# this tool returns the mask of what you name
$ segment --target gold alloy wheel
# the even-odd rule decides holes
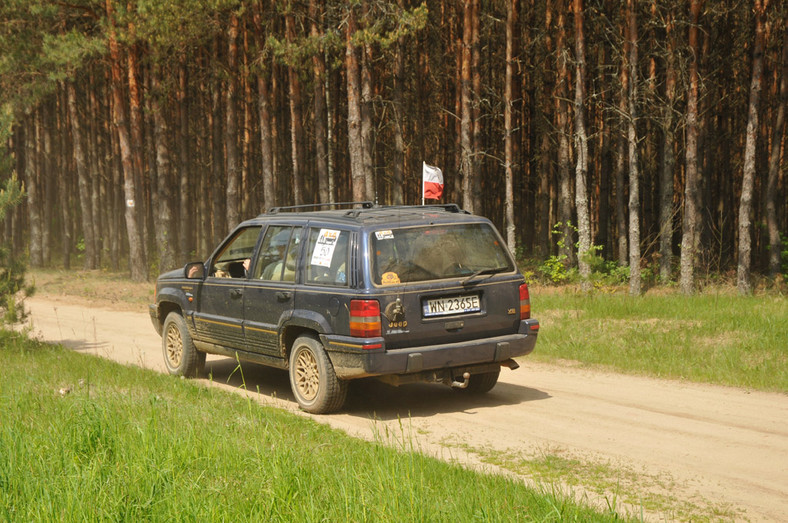
[[[305,401],[311,401],[317,396],[319,388],[319,373],[316,358],[310,349],[303,349],[297,355],[295,370],[295,383],[299,393]]]
[[[183,339],[179,328],[175,324],[171,324],[167,330],[166,349],[166,356],[172,368],[178,368],[181,363],[183,355]]]

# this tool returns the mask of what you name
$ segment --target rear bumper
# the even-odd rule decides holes
[[[529,354],[534,350],[540,323],[534,319],[521,321],[518,333],[510,335],[446,344],[423,346],[386,351],[385,347],[377,349],[363,349],[359,339],[334,336],[324,336],[323,341],[338,377],[342,379],[351,379],[374,376],[415,374],[427,371],[456,368],[503,362],[512,358]],[[375,340],[362,340],[366,343],[382,341],[382,338]]]

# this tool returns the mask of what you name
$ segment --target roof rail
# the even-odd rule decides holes
[[[330,207],[335,209],[341,206],[354,206],[359,205],[364,209],[368,209],[373,207],[374,203],[370,201],[358,201],[354,202],[342,202],[328,203],[308,204],[289,206],[274,207],[267,210],[265,214],[276,214],[285,211],[290,211],[308,209],[317,209],[326,207]]]

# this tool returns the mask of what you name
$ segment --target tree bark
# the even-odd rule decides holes
[[[659,196],[660,246],[660,279],[664,284],[670,281],[672,273],[672,247],[674,211],[673,205],[675,156],[674,149],[675,134],[673,113],[675,109],[676,89],[676,46],[674,32],[675,23],[673,14],[670,10],[667,14],[666,27],[666,54],[665,105],[663,109],[661,154],[662,158],[660,176]]]
[[[228,44],[228,56],[227,63],[229,71],[225,94],[225,103],[226,111],[225,116],[224,145],[226,153],[226,174],[227,178],[226,195],[226,213],[227,219],[226,230],[222,231],[223,235],[240,223],[241,219],[240,214],[241,201],[240,196],[241,184],[238,146],[237,142],[238,126],[237,122],[238,112],[237,94],[238,88],[237,78],[238,64],[238,46],[239,22],[236,13],[231,13],[227,32]]]
[[[471,213],[475,212],[474,205],[473,189],[477,174],[474,169],[475,165],[472,140],[474,123],[472,117],[472,94],[471,90],[472,74],[472,50],[473,28],[473,17],[475,13],[474,5],[478,3],[478,0],[469,0],[465,5],[463,23],[462,58],[460,85],[461,85],[461,105],[462,109],[460,138],[461,154],[462,196],[463,207]]]
[[[752,293],[750,278],[752,252],[751,245],[751,215],[756,165],[756,146],[759,122],[759,104],[762,82],[763,66],[765,9],[763,0],[755,0],[754,4],[755,16],[755,44],[753,50],[752,72],[748,111],[742,189],[739,210],[739,224],[738,228],[739,238],[738,253],[737,286],[739,294],[746,295]]]
[[[123,96],[123,78],[120,47],[117,40],[113,9],[113,0],[106,0],[106,10],[109,23],[109,42],[112,101],[113,105],[113,122],[117,130],[118,142],[121,154],[121,161],[124,181],[125,215],[126,227],[129,245],[129,261],[131,277],[134,281],[145,281],[147,277],[147,266],[142,245],[142,239],[135,210],[137,195],[136,191],[131,142]]]
[[[95,238],[94,221],[91,212],[92,206],[90,195],[90,182],[85,152],[83,146],[85,140],[83,134],[77,106],[76,91],[72,82],[66,82],[66,88],[68,112],[72,135],[74,161],[76,166],[78,181],[78,190],[82,220],[82,226],[85,248],[84,268],[88,270],[97,269],[94,249],[96,244]]]
[[[314,77],[313,85],[314,107],[315,157],[319,203],[330,203],[328,172],[328,152],[326,96],[325,82],[326,78],[326,65],[322,45],[312,56],[313,73]],[[318,6],[317,0],[310,0],[309,5],[311,24],[310,32],[313,39],[320,41],[323,37],[322,24],[323,17],[322,8]]]
[[[578,266],[584,290],[590,290],[590,266],[588,258],[591,246],[591,227],[589,215],[589,206],[587,186],[588,166],[588,142],[585,127],[585,114],[584,110],[586,65],[585,58],[585,46],[583,26],[583,0],[574,0],[575,45],[576,49],[575,88],[574,108],[575,116],[575,143],[576,151],[575,188],[575,199],[577,212],[578,230]]]
[[[404,201],[403,191],[405,163],[405,148],[403,128],[404,124],[404,109],[403,94],[405,87],[405,36],[400,36],[397,41],[394,52],[394,64],[392,98],[393,114],[394,155],[392,169],[391,200],[392,205],[402,205]],[[404,10],[404,0],[398,0],[398,6],[400,10]]]
[[[639,208],[640,204],[639,191],[639,167],[638,144],[636,132],[637,110],[637,73],[638,51],[636,15],[636,0],[627,0],[630,45],[629,64],[630,77],[628,103],[629,110],[628,119],[628,145],[629,179],[629,260],[630,267],[629,294],[635,296],[640,295],[641,291],[640,256],[640,237]]]
[[[353,37],[357,29],[356,16],[354,9],[351,5],[349,12],[346,34],[346,69],[348,116],[348,144],[351,173],[352,193],[354,201],[363,201],[366,197],[366,190],[364,174],[363,145],[361,125],[361,83],[359,62],[356,48],[353,42]]]
[[[506,4],[507,11],[506,26],[506,65],[504,95],[504,156],[505,178],[505,212],[506,236],[507,244],[511,252],[515,253],[516,243],[516,234],[514,200],[514,165],[515,161],[514,154],[513,94],[514,72],[515,38],[514,31],[518,14],[518,0],[508,0]]]
[[[691,0],[690,7],[689,47],[691,55],[689,73],[689,88],[687,104],[686,144],[685,151],[686,173],[680,266],[680,286],[683,293],[687,295],[694,293],[694,277],[695,259],[697,248],[697,235],[699,217],[697,208],[699,179],[698,166],[698,64],[699,49],[698,40],[699,31],[698,24],[702,2],[704,0]]]
[[[171,207],[172,197],[170,188],[172,184],[170,153],[167,141],[168,132],[167,119],[163,112],[163,107],[158,98],[162,96],[161,89],[161,83],[159,66],[153,65],[152,70],[151,81],[154,92],[150,97],[150,103],[153,114],[154,128],[154,138],[156,154],[158,204],[157,215],[156,236],[159,258],[159,268],[161,272],[175,267],[175,241],[173,227],[173,220]]]
[[[567,6],[564,0],[559,0],[556,4],[557,23],[556,42],[556,62],[557,79],[555,87],[555,96],[556,118],[558,137],[558,219],[562,236],[559,248],[559,254],[565,256],[567,264],[572,266],[576,263],[573,246],[574,230],[572,226],[572,205],[570,163],[570,148],[569,141],[570,131],[569,106],[568,102],[569,92],[568,84],[569,80],[569,50],[566,43],[566,16]]]
[[[788,29],[783,27],[783,43],[781,60],[779,102],[773,126],[766,193],[766,217],[769,240],[769,276],[775,279],[780,272],[781,244],[777,211],[778,201],[778,181],[781,161],[781,149],[783,132],[785,127],[786,111],[786,104],[788,104]]]
[[[292,182],[294,205],[301,205],[303,201],[302,192],[303,178],[303,162],[305,161],[301,145],[303,141],[303,131],[301,107],[301,87],[297,69],[294,63],[289,63],[288,68],[290,121],[291,155],[293,174]],[[295,41],[295,18],[291,11],[285,16],[286,28],[286,36],[289,44],[293,45]]]

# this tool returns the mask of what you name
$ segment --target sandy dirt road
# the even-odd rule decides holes
[[[623,507],[626,500],[637,505],[657,498],[657,508],[644,511],[647,519],[668,520],[691,518],[761,521],[788,521],[788,396],[646,378],[534,363],[525,358],[517,371],[503,369],[498,386],[483,398],[468,399],[441,385],[413,385],[394,388],[372,380],[353,384],[346,409],[342,413],[314,418],[358,437],[397,440],[399,435],[424,452],[472,466],[530,477],[514,465],[521,460],[557,455],[578,470],[597,463],[603,465],[601,475],[619,486],[619,492],[598,492],[599,479],[570,487],[572,494],[602,507],[615,497],[616,506]],[[51,297],[27,299],[33,336],[80,351],[164,372],[160,338],[155,332],[146,313],[102,309]],[[250,395],[258,401],[298,412],[285,372],[250,364],[241,366],[248,394],[243,388],[235,360],[209,356],[207,365],[213,381],[205,383]],[[502,467],[484,464],[484,455],[496,455]]]

